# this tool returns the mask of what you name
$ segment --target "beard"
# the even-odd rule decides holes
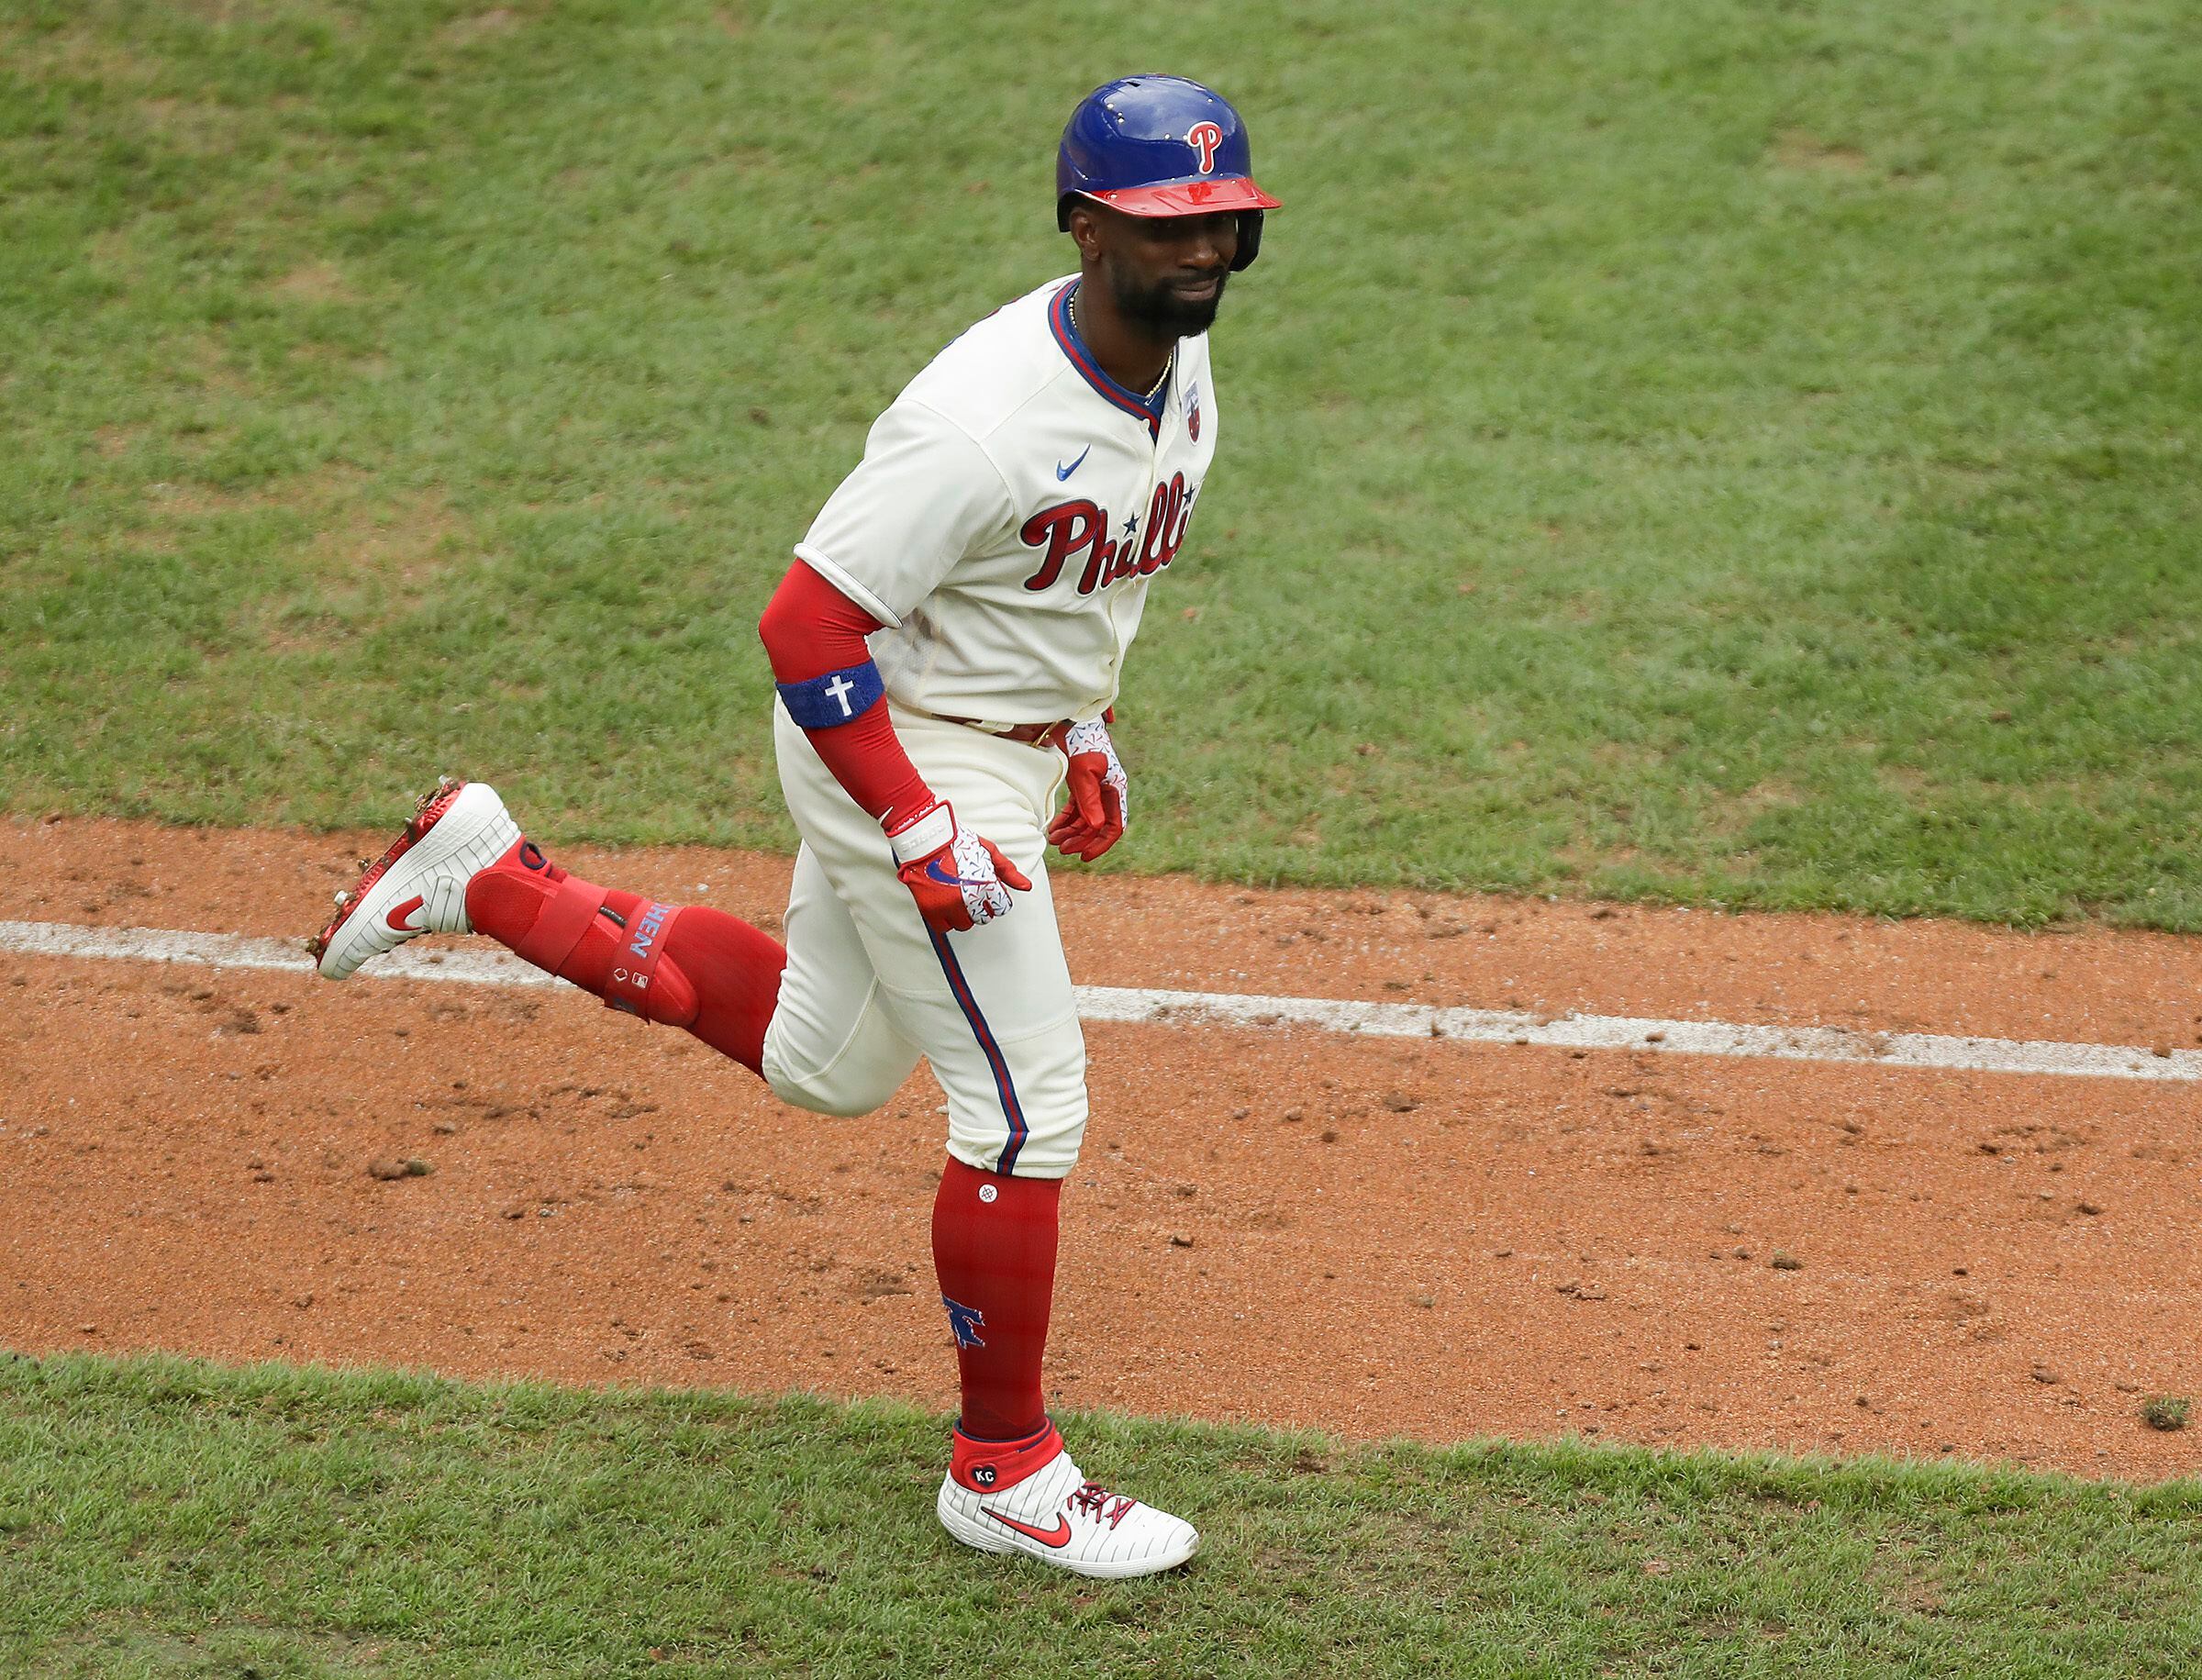
[[[1161,339],[1177,339],[1207,333],[1217,317],[1229,277],[1219,273],[1215,296],[1196,301],[1180,296],[1167,282],[1144,286],[1134,277],[1112,267],[1107,272],[1111,295],[1120,317]]]

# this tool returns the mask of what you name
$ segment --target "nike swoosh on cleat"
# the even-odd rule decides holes
[[[1081,451],[1080,455],[1066,465],[1059,462],[1055,469],[1059,482],[1066,481],[1078,468],[1090,452],[1090,442],[1085,450]]]
[[[411,933],[424,930],[412,925],[409,919],[412,913],[421,907],[424,902],[422,896],[417,896],[391,908],[385,917],[386,925],[394,930]]]
[[[1053,1530],[1044,1530],[1006,1516],[982,1505],[981,1512],[1022,1535],[1051,1549],[1060,1549],[1067,1544],[1072,1537],[1073,1530],[1066,1518],[1059,1516]]]

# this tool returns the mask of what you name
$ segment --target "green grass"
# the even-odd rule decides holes
[[[2132,1488],[1985,1469],[1662,1454],[1592,1445],[1343,1448],[1319,1438],[1152,1422],[1073,1419],[1085,1463],[1196,1520],[1207,1548],[1184,1573],[1108,1586],[962,1552],[931,1518],[946,1425],[893,1406],[454,1385],[410,1375],[223,1368],[170,1359],[0,1358],[0,1667],[21,1676],[894,1674],[2185,1675],[2202,1663],[2202,1486]]]
[[[2199,294],[2202,35],[2179,0],[1406,5],[648,4],[137,6],[0,3],[0,802],[199,821],[383,822],[439,767],[493,776],[546,834],[784,845],[753,620],[798,535],[898,384],[968,320],[1068,264],[1047,209],[1052,138],[1073,99],[1108,72],[1164,62],[1218,81],[1251,112],[1261,175],[1287,200],[1217,334],[1226,450],[1186,551],[1159,587],[1123,705],[1138,825],[1119,865],[1260,881],[1387,882],[2202,929],[2202,647]]]
[[[1110,865],[1257,881],[1373,882],[2202,929],[2202,473],[2197,472],[2202,34],[2178,0],[1719,3],[770,6],[759,3],[0,5],[0,805],[224,822],[383,823],[439,768],[492,776],[547,837],[785,845],[752,623],[795,540],[895,388],[968,320],[1068,265],[1047,208],[1051,139],[1072,101],[1106,74],[1163,63],[1218,82],[1251,113],[1261,175],[1288,201],[1216,335],[1226,449],[1186,551],[1159,587],[1123,704],[1136,828]],[[460,1387],[414,1378],[0,1357],[0,1672],[40,1676],[717,1674],[2191,1674],[2202,1664],[2202,1491],[2097,1486],[2001,1472],[1483,1445],[1443,1452],[1102,1419],[1075,1420],[1088,1464],[1200,1522],[1212,1549],[1183,1576],[1099,1590],[957,1552],[930,1519],[942,1424],[887,1407]]]

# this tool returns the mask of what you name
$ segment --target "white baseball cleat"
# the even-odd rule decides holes
[[[1199,1547],[1199,1534],[1184,1520],[1091,1483],[1083,1476],[1051,1422],[1040,1434],[1020,1442],[979,1442],[955,1430],[951,1466],[937,1498],[937,1515],[953,1539],[984,1552],[1020,1553],[1083,1576],[1126,1579],[1167,1570],[1186,1562]]]
[[[344,980],[368,959],[425,932],[469,933],[473,930],[465,912],[465,887],[475,873],[493,864],[521,838],[520,830],[492,787],[445,777],[435,791],[419,800],[416,815],[380,860],[368,866],[355,888],[336,895],[337,915],[318,936],[306,942],[324,978]]]

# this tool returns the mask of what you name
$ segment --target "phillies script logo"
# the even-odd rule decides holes
[[[1024,544],[1046,551],[1037,571],[1024,582],[1028,591],[1044,591],[1055,584],[1072,556],[1084,555],[1076,591],[1084,596],[1132,575],[1149,576],[1169,565],[1184,540],[1196,492],[1188,493],[1182,472],[1154,490],[1141,530],[1137,517],[1125,520],[1112,538],[1110,514],[1092,501],[1082,499],[1051,506],[1028,519],[1018,532]]]
[[[1223,142],[1223,135],[1218,126],[1211,121],[1203,121],[1192,126],[1184,140],[1198,151],[1198,172],[1204,175],[1213,172],[1215,154]]]

